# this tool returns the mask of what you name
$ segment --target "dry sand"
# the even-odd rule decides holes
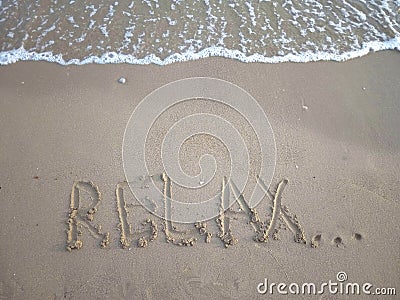
[[[256,288],[266,278],[274,282],[294,283],[335,281],[338,271],[347,272],[349,282],[369,282],[378,287],[396,287],[400,293],[399,236],[398,227],[400,184],[400,62],[398,53],[387,51],[342,63],[324,62],[300,64],[245,64],[229,59],[213,58],[164,66],[112,65],[62,66],[41,62],[22,62],[0,68],[0,187],[0,299],[11,299],[271,299],[272,295],[258,295]],[[163,230],[164,223],[134,204],[130,191],[120,183],[124,181],[121,153],[122,142],[125,126],[133,110],[148,93],[170,81],[194,76],[207,76],[227,80],[244,88],[258,101],[267,114],[275,134],[277,149],[277,165],[271,188],[272,194],[283,178],[290,180],[281,194],[282,204],[288,207],[293,225],[296,219],[307,243],[296,243],[291,229],[284,230],[284,216],[275,222],[283,228],[265,243],[254,241],[256,233],[242,213],[231,220],[232,232],[221,239],[216,235],[220,229],[215,221],[197,225],[198,234],[188,234],[169,243]],[[66,231],[76,221],[70,208],[75,187],[91,190],[89,181],[98,188],[102,200],[88,218],[94,217],[91,233],[85,226],[67,236]],[[135,230],[147,218],[144,233],[121,246],[121,232],[126,235],[130,222]],[[122,199],[131,212],[126,219],[120,220]],[[347,297],[327,294],[313,297],[317,299],[343,299]],[[82,247],[74,242],[76,237],[83,242],[83,248],[67,251],[67,246]],[[257,209],[261,219],[265,219],[267,214],[262,205]],[[306,296],[280,296],[281,299],[310,299]],[[122,75],[128,80],[124,85],[117,82]],[[99,195],[87,193],[95,201]],[[396,299],[394,295],[381,299]]]

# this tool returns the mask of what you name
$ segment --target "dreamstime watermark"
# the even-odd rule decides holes
[[[255,134],[256,140],[251,140],[251,145],[257,144],[260,156],[257,160],[258,165],[257,172],[251,169],[251,159],[246,136],[227,119],[222,116],[208,112],[193,111],[185,114],[176,121],[168,129],[162,141],[160,157],[164,170],[162,179],[187,190],[186,197],[190,199],[190,191],[203,188],[215,177],[217,163],[216,158],[209,154],[202,155],[197,163],[199,167],[200,173],[194,176],[185,173],[180,163],[180,152],[183,144],[192,137],[198,135],[209,135],[223,143],[229,154],[230,167],[229,174],[224,175],[227,180],[234,183],[240,194],[244,191],[250,177],[262,178],[269,185],[273,177],[276,157],[276,148],[273,131],[264,111],[254,98],[242,88],[223,80],[203,77],[196,77],[175,81],[157,89],[144,98],[134,110],[127,124],[124,135],[122,156],[125,175],[131,190],[142,206],[155,215],[165,219],[179,223],[194,223],[208,220],[215,217],[221,213],[221,192],[199,202],[185,202],[175,199],[168,187],[164,186],[164,190],[155,184],[146,160],[155,158],[146,157],[146,143],[151,129],[164,113],[174,106],[197,100],[221,104],[240,115]],[[265,197],[265,191],[256,186],[246,197],[250,207],[254,207]],[[136,188],[133,183],[140,178],[150,178],[144,189]],[[236,201],[228,199],[229,203],[223,207],[225,211]]]
[[[373,284],[366,282],[361,284],[359,283],[347,282],[348,278],[347,274],[341,271],[336,274],[336,281],[329,280],[328,282],[324,282],[318,285],[314,283],[282,283],[269,282],[267,278],[262,282],[257,285],[257,291],[259,294],[282,295],[286,295],[290,294],[295,295],[321,295],[323,294],[340,295],[396,295],[396,289],[392,287],[374,287]]]

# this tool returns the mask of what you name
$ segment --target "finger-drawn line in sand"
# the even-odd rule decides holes
[[[281,198],[284,187],[287,185],[288,181],[287,179],[282,180],[278,185],[276,193],[274,194],[270,191],[268,189],[266,185],[262,179],[258,177],[258,182],[264,190],[270,197],[274,202],[274,207],[276,207],[273,212],[277,216],[279,216],[279,221],[283,221],[293,233],[295,242],[302,243],[306,244],[306,240],[304,230],[300,224],[296,214],[291,214],[287,206],[283,205],[282,207],[282,202]],[[275,240],[277,236],[276,226],[272,228],[274,231],[272,234]]]
[[[82,226],[88,229],[89,233],[95,238],[100,240],[100,245],[103,249],[109,245],[109,232],[103,233],[101,225],[93,225],[94,215],[97,211],[99,205],[101,201],[101,194],[98,187],[92,182],[77,181],[79,182],[74,182],[71,193],[70,202],[70,209],[68,217],[67,243],[66,248],[69,251],[82,248],[83,244],[81,237],[83,233],[82,230]],[[88,194],[92,201],[89,208],[85,208],[82,204],[82,198],[81,194],[82,190]]]
[[[296,243],[307,244],[304,231],[295,214],[290,213],[287,207],[282,204],[282,195],[289,181],[283,178],[277,185],[276,192],[268,189],[261,178],[257,178],[257,183],[272,202],[271,210],[264,221],[260,219],[257,209],[252,208],[238,189],[234,182],[224,177],[221,185],[220,212],[218,216],[208,221],[197,222],[187,226],[192,226],[185,230],[178,229],[171,217],[172,207],[171,209],[172,183],[166,172],[159,175],[152,175],[153,180],[158,180],[163,184],[164,212],[165,217],[161,225],[167,242],[179,246],[194,246],[199,239],[203,239],[205,243],[210,243],[213,237],[217,237],[226,248],[237,244],[239,240],[233,233],[231,227],[231,221],[238,219],[231,214],[242,214],[255,231],[254,241],[260,243],[266,243],[269,239],[278,240],[280,229],[289,230],[292,234]],[[92,182],[78,181],[73,184],[70,200],[70,209],[68,217],[67,244],[66,248],[69,252],[73,249],[81,249],[83,245],[82,236],[82,230],[84,226],[94,238],[100,240],[99,244],[103,249],[110,244],[110,233],[103,233],[101,224],[93,225],[94,216],[101,201],[101,194],[98,187]],[[132,241],[136,241],[137,247],[144,247],[157,239],[159,232],[159,224],[150,217],[135,220],[140,224],[137,228],[133,228],[132,223],[128,221],[131,209],[142,208],[142,204],[126,203],[124,192],[130,190],[127,182],[121,182],[116,185],[115,193],[119,223],[116,229],[120,231],[120,247],[132,249]],[[319,247],[322,240],[322,234],[318,233],[311,238],[310,245],[313,249]],[[330,242],[337,247],[344,248],[343,239],[338,236]],[[233,197],[237,203],[240,211],[235,211],[229,205]],[[212,232],[208,226],[211,221],[216,222],[217,232]],[[358,233],[352,233],[352,239],[356,241],[362,240],[362,235]],[[84,206],[83,200],[90,199],[91,204]],[[138,188],[147,188],[142,183]],[[152,199],[145,200],[151,205]]]
[[[140,247],[146,247],[148,243],[153,241],[157,238],[158,234],[158,227],[156,223],[152,220],[148,218],[141,224],[143,228],[137,231],[133,230],[132,224],[128,223],[128,214],[127,205],[125,201],[124,194],[124,189],[128,188],[128,183],[126,182],[117,183],[116,190],[117,208],[119,220],[118,228],[120,231],[120,242],[123,248],[129,248],[133,239],[138,235],[140,235],[137,241],[137,245]]]
[[[165,211],[164,227],[164,231],[166,236],[166,241],[175,245],[182,246],[193,246],[197,242],[197,238],[193,237],[181,237],[184,235],[193,234],[193,231],[178,231],[175,226],[173,226],[171,219],[171,210],[172,212],[171,205],[172,194],[171,187],[171,181],[167,174],[163,172],[162,179],[164,183],[163,192]],[[173,235],[178,233],[179,237]]]
[[[291,215],[287,207],[282,205],[282,201],[281,199],[283,191],[288,182],[288,179],[283,179],[278,185],[276,193],[271,192],[266,186],[260,177],[256,182],[263,188],[265,192],[271,199],[273,201],[272,216],[271,220],[261,221],[255,208],[250,208],[243,195],[239,193],[239,191],[233,182],[229,182],[232,189],[242,210],[249,216],[249,220],[256,232],[255,241],[260,242],[267,242],[269,238],[278,239],[278,228],[282,228],[281,224],[277,224],[284,222],[291,231],[294,235],[294,242],[306,244],[306,240],[304,231],[298,220],[296,215]]]
[[[239,191],[235,184],[231,181],[228,182],[227,178],[223,178],[221,190],[221,202],[220,213],[216,220],[218,226],[220,230],[217,235],[226,247],[232,246],[238,243],[238,239],[233,236],[230,226],[230,219],[224,215],[229,206],[230,190],[232,190],[240,207],[248,216],[250,222],[255,230],[256,234],[255,241],[260,242],[266,242],[269,238],[278,239],[277,235],[278,229],[278,222],[283,221],[293,233],[295,242],[302,243],[306,243],[304,231],[297,219],[296,215],[291,216],[287,208],[282,206],[281,198],[284,188],[288,182],[286,178],[279,183],[276,193],[274,194],[267,189],[261,179],[257,180],[261,186],[265,188],[265,192],[270,194],[274,204],[272,212],[272,217],[271,221],[262,222],[255,208],[250,208],[244,197]],[[171,203],[169,199],[171,199],[171,179],[164,173],[162,176],[164,183],[165,215],[166,219],[165,224],[165,230],[168,242],[176,242],[171,233],[173,229],[171,219]],[[175,244],[182,245],[193,245],[198,239],[191,237],[185,239],[181,239]],[[211,235],[207,231],[207,236],[206,241],[211,239]],[[203,232],[205,231],[203,225]]]
[[[234,245],[238,243],[238,239],[232,235],[230,224],[230,218],[225,217],[225,212],[229,207],[229,203],[230,191],[227,185],[227,180],[224,176],[221,191],[221,199],[220,212],[219,216],[216,220],[220,231],[217,235],[221,240],[226,248]]]

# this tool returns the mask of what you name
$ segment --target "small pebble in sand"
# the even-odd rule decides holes
[[[122,77],[121,76],[118,80],[118,83],[123,84],[127,83],[126,82],[126,78]]]

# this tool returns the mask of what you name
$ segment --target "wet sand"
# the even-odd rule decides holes
[[[272,296],[257,294],[257,285],[266,278],[271,282],[298,283],[313,282],[317,285],[335,279],[339,270],[347,273],[349,282],[369,282],[378,287],[397,287],[400,280],[398,220],[400,187],[400,101],[400,63],[397,52],[386,51],[341,63],[325,62],[298,64],[246,64],[224,58],[212,58],[164,66],[114,65],[61,66],[42,62],[22,62],[0,68],[0,126],[2,130],[0,137],[0,237],[0,295],[5,299],[220,299],[267,298]],[[124,130],[132,111],[144,97],[155,89],[172,81],[195,76],[206,76],[227,80],[247,90],[259,103],[267,114],[275,135],[277,150],[277,163],[269,194],[257,209],[259,220],[251,220],[245,210],[233,212],[229,215],[231,231],[222,235],[224,219],[193,225],[166,224],[140,207],[124,184],[124,175],[121,152]],[[274,221],[275,226],[266,243],[257,239],[257,221],[272,219],[269,208],[274,206],[278,184],[285,179],[289,180],[281,193],[282,212]],[[85,214],[83,210],[74,215],[75,190],[94,203],[100,200],[95,210]],[[323,294],[314,297],[320,299],[341,299],[346,296]],[[189,234],[172,234],[173,227],[191,229]],[[283,299],[309,299],[305,295],[277,296]],[[129,226],[143,232],[129,236]],[[117,83],[122,75],[127,83]],[[396,299],[387,295],[384,299]]]

